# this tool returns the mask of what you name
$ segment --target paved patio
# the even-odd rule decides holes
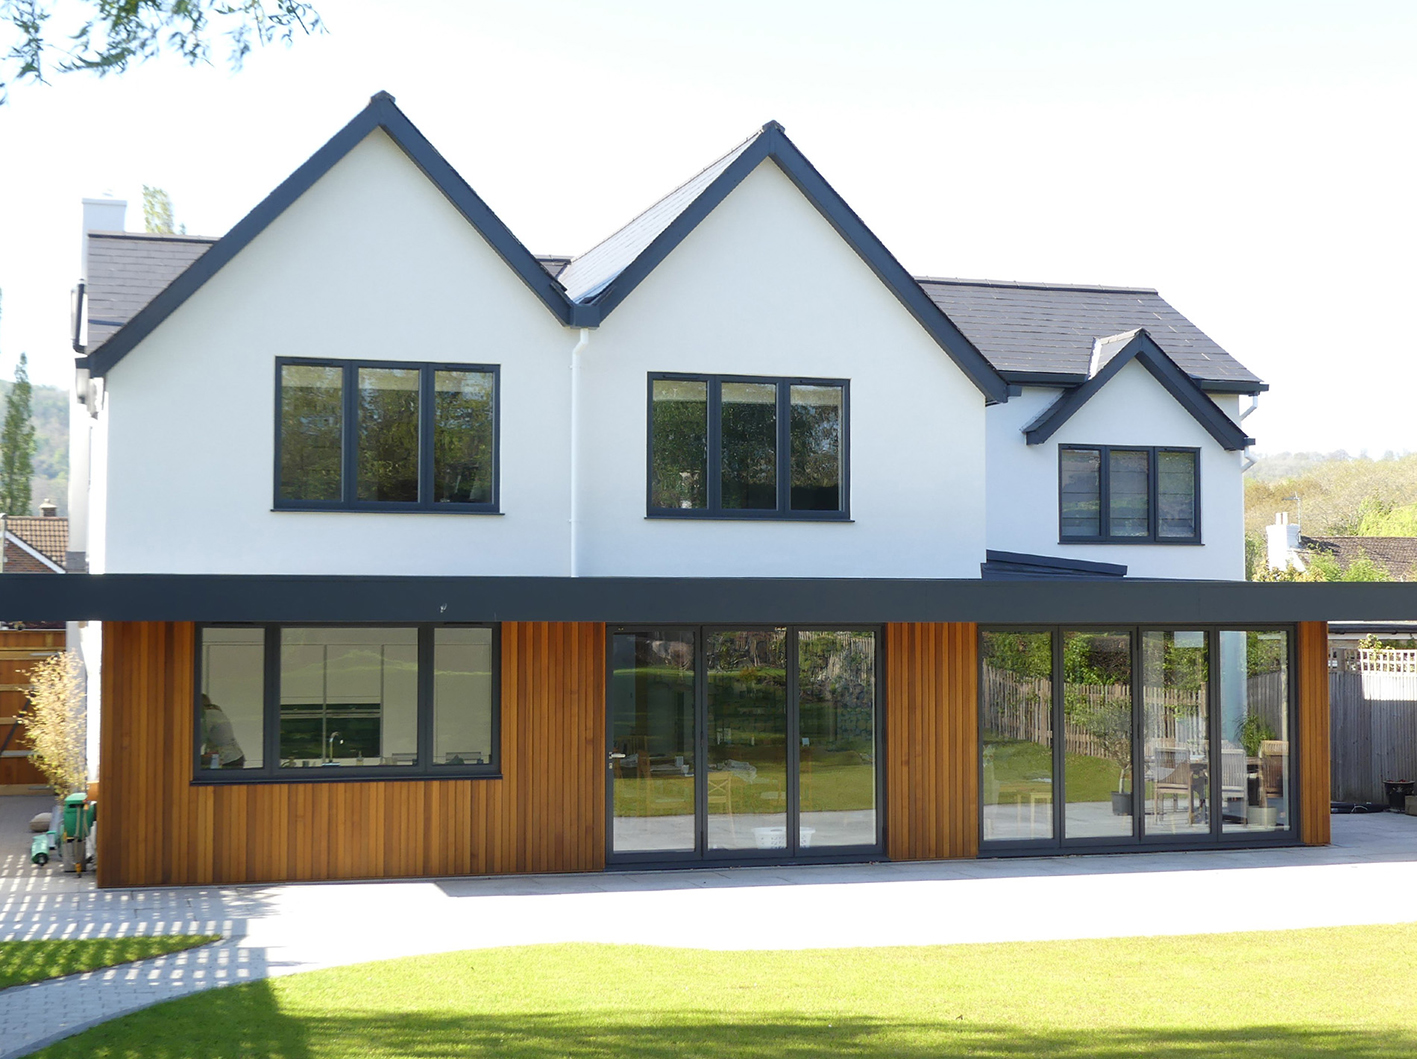
[[[979,861],[481,878],[445,880],[97,891],[91,880],[32,867],[17,823],[44,807],[44,799],[0,798],[0,940],[186,933],[220,933],[227,940],[201,949],[0,992],[1,1059],[14,1059],[70,1033],[143,1006],[214,986],[356,962],[470,948],[561,941],[653,943],[715,950],[897,945],[1218,932],[1412,921],[1417,914],[1405,896],[1417,890],[1417,818],[1392,814],[1334,817],[1332,847]]]

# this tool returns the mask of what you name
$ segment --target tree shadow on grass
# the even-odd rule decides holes
[[[295,1016],[283,1010],[271,985],[264,981],[195,995],[140,1012],[56,1044],[38,1055],[51,1059],[74,1057],[166,1059],[317,1059],[358,1055],[442,1059],[484,1056],[502,1059],[621,1059],[628,1056],[656,1059],[731,1056],[741,1059],[801,1059],[820,1056],[859,1059],[927,1059],[955,1055],[987,1059],[1020,1059],[1024,1057],[1188,1059],[1216,1055],[1246,1059],[1329,1059],[1406,1059],[1417,1052],[1417,1031],[1257,1025],[1225,1029],[1150,1027],[1106,1031],[1021,1029],[1017,1026],[798,1016],[774,1012],[757,1019],[690,1010],[653,1014],[638,1022],[594,1010],[560,1013],[450,1016],[356,1012]]]

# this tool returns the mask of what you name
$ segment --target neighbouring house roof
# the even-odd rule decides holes
[[[5,516],[3,520],[4,534],[4,569],[8,572],[64,572],[68,545],[68,521],[67,517]]]
[[[107,232],[89,232],[85,292],[88,318],[87,353],[93,353],[140,311],[216,242],[215,237],[162,234]]]
[[[1229,451],[1241,450],[1254,442],[1240,427],[1214,403],[1195,380],[1180,369],[1173,358],[1155,342],[1144,328],[1099,339],[1095,342],[1086,382],[1065,392],[1023,429],[1028,445],[1044,443],[1132,360],[1140,363],[1214,439]]]
[[[1040,382],[1055,385],[1081,384],[1087,378],[1096,340],[1136,329],[1146,329],[1181,370],[1210,391],[1256,393],[1268,387],[1152,289],[1017,283],[998,281],[918,277],[921,287],[1005,378],[1014,383]]]
[[[556,281],[396,106],[390,93],[380,92],[371,97],[369,104],[230,230],[129,319],[96,350],[79,359],[80,366],[101,377],[201,287],[372,132],[382,130],[427,177],[543,303],[564,323],[577,324],[576,308]]]
[[[1387,571],[1394,580],[1405,581],[1417,580],[1417,538],[1409,537],[1359,536],[1342,536],[1322,537],[1300,536],[1301,549],[1313,552],[1322,552],[1333,556],[1344,570],[1353,562],[1365,556],[1375,564]]]

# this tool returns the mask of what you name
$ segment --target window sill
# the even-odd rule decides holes
[[[1184,546],[1203,546],[1204,542],[1199,539],[1174,539],[1128,538],[1120,537],[1118,538],[1060,538],[1058,542],[1059,546],[1074,545],[1090,546],[1101,545],[1119,545],[1123,546],[1156,545],[1167,547]]]
[[[479,771],[468,769],[454,769],[438,773],[416,772],[393,774],[381,773],[373,774],[367,770],[356,771],[352,768],[311,768],[279,774],[264,773],[247,776],[212,776],[198,774],[190,781],[192,786],[223,786],[352,782],[380,783],[385,782],[440,782],[452,780],[499,780],[503,778],[500,771]],[[306,777],[305,772],[315,773]]]
[[[502,516],[505,512],[485,508],[445,506],[434,507],[398,506],[354,506],[278,505],[268,509],[273,513],[321,513],[344,514],[456,515],[461,516]]]
[[[724,512],[705,512],[679,513],[667,512],[648,512],[644,519],[648,521],[672,521],[687,522],[717,521],[759,523],[819,523],[850,524],[856,522],[849,515],[836,513],[814,515],[807,512],[754,514],[736,514]]]

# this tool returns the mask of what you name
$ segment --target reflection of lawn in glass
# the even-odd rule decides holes
[[[1052,773],[1052,749],[1028,741],[1000,740],[990,732],[984,735],[994,749],[992,761],[993,777],[1001,786],[1030,784],[1042,787],[1050,787],[1042,781]],[[1120,769],[1118,765],[1107,759],[1068,753],[1066,757],[1068,802],[1106,802],[1117,788]]]
[[[802,776],[803,811],[847,811],[873,808],[875,802],[875,777],[873,765],[853,752],[819,752]],[[687,815],[693,813],[693,777],[673,776],[647,778],[631,775],[613,780],[615,815],[622,817]],[[760,764],[752,782],[736,771],[732,773],[733,812],[743,814],[782,812],[781,799],[763,796],[785,791],[785,767],[780,764]],[[723,776],[723,771],[713,771],[710,776]]]
[[[51,1046],[41,1056],[164,1059],[276,1056],[315,1059],[392,1056],[552,1059],[564,1056],[663,1059],[709,1056],[766,1059],[849,1056],[859,1059],[935,1059],[940,1056],[1177,1059],[1206,1056],[1402,1059],[1417,1052],[1417,996],[1403,972],[1417,943],[1417,925],[1399,925],[1216,935],[896,948],[745,952],[586,944],[476,950],[312,972],[211,990],[145,1009]],[[626,931],[651,929],[653,920],[629,918]]]

